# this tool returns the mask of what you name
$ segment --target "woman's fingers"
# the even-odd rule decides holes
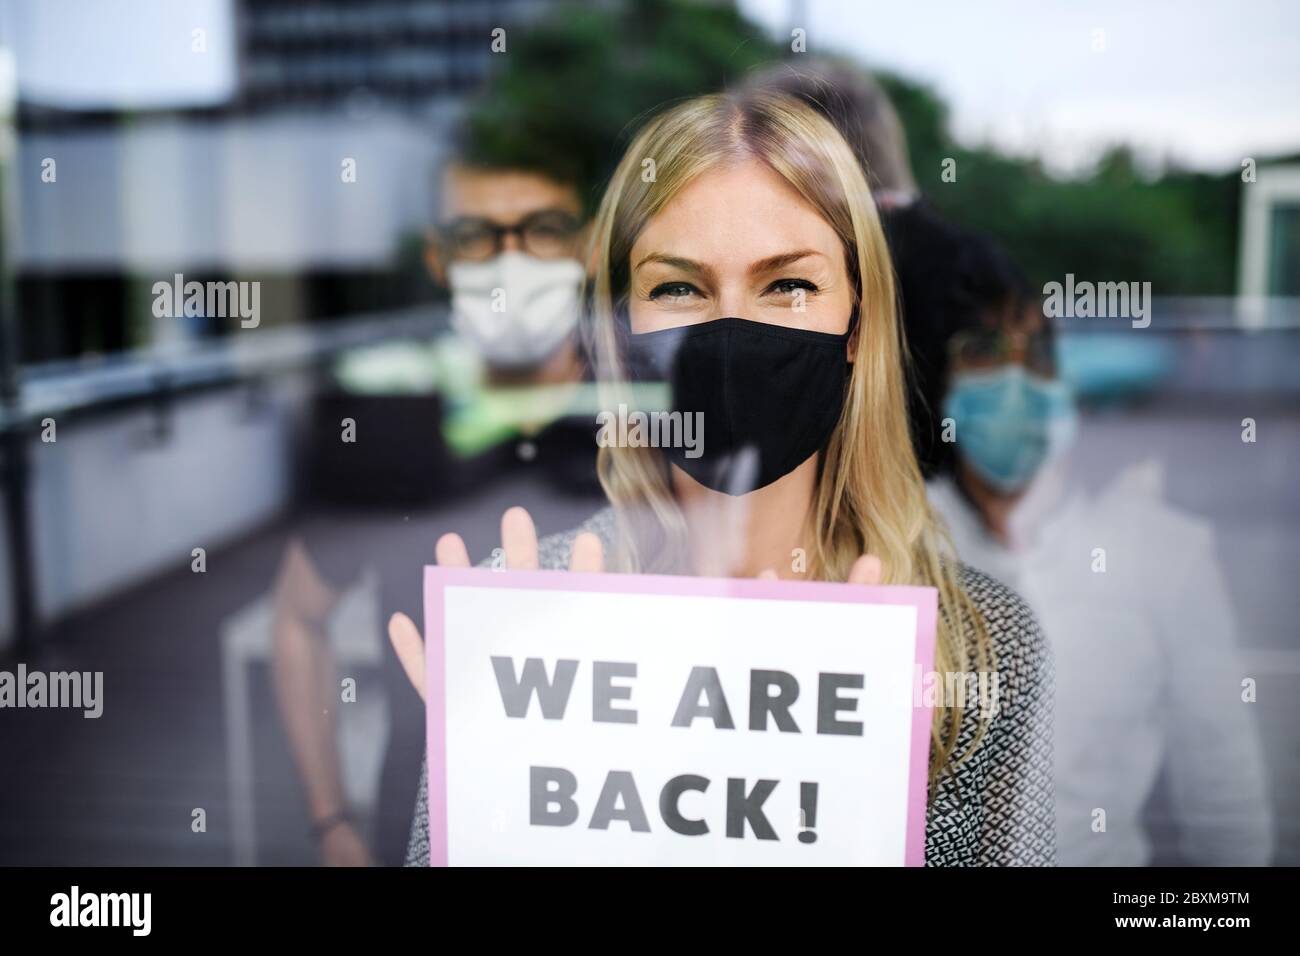
[[[413,621],[406,614],[396,613],[390,619],[388,629],[390,639],[405,673],[422,700],[425,698],[424,686],[425,676],[425,659],[424,644],[420,634]]]
[[[584,532],[577,535],[574,540],[571,551],[570,570],[576,572],[600,572],[604,571],[603,548],[600,538],[592,532]]]
[[[874,555],[862,555],[856,560],[851,568],[848,579],[848,583],[874,586],[880,584],[883,576],[883,566],[880,558]]]
[[[436,543],[435,553],[437,564],[444,567],[470,567],[469,553],[463,540],[458,534],[448,533],[441,536]]]
[[[537,570],[539,566],[538,545],[535,527],[530,515],[524,508],[516,506],[509,509],[503,514],[501,525],[502,544],[505,552],[507,570]]]
[[[765,569],[756,576],[760,580],[779,580],[779,576],[774,569]]]

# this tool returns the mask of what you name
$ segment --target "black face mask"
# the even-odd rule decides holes
[[[687,416],[702,413],[703,439],[696,451],[683,447],[663,448],[670,460],[707,488],[733,495],[744,494],[775,482],[825,447],[841,415],[847,388],[847,342],[852,330],[840,335],[795,329],[731,317],[702,323],[628,336],[629,363],[634,381],[666,381],[671,387],[671,411]]]

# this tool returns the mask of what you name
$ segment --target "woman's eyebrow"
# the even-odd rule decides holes
[[[634,272],[650,262],[706,277],[712,277],[714,273],[709,266],[687,258],[659,253],[651,253],[640,260],[634,268]],[[748,272],[753,276],[773,271],[810,257],[820,257],[825,258],[824,254],[812,249],[806,249],[783,253],[760,260],[750,265]]]
[[[815,256],[820,256],[824,258],[823,254],[811,249],[804,249],[780,254],[763,259],[751,264],[748,271],[752,275],[758,275],[776,270],[790,265],[802,259]]]
[[[637,263],[633,271],[639,270],[643,266],[650,263],[658,264],[690,273],[709,279],[713,278],[714,274],[713,270],[706,265],[683,257],[667,255],[662,253],[651,253]]]

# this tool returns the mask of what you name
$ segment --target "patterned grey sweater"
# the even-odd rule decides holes
[[[925,858],[926,866],[1054,866],[1056,857],[1051,738],[1053,671],[1049,647],[1028,607],[1013,591],[978,571],[962,565],[959,580],[984,617],[994,648],[998,669],[998,708],[978,748],[952,771],[942,775],[931,794],[927,810]],[[539,542],[540,566],[553,571],[567,569],[573,540],[582,530],[595,532],[609,548],[615,532],[612,509],[603,509],[577,529],[544,538]],[[407,866],[428,866],[429,840],[426,797],[427,773],[422,769],[407,855]],[[965,707],[956,753],[966,753],[980,725],[977,705]]]

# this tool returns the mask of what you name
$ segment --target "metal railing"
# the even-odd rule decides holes
[[[29,426],[46,416],[79,415],[134,403],[147,404],[193,391],[315,367],[341,352],[366,345],[403,338],[428,337],[446,331],[447,323],[444,306],[425,305],[392,312],[358,316],[322,324],[240,330],[222,338],[148,347],[102,357],[57,361],[23,368],[19,374],[20,392],[14,407],[0,409],[0,430]]]

